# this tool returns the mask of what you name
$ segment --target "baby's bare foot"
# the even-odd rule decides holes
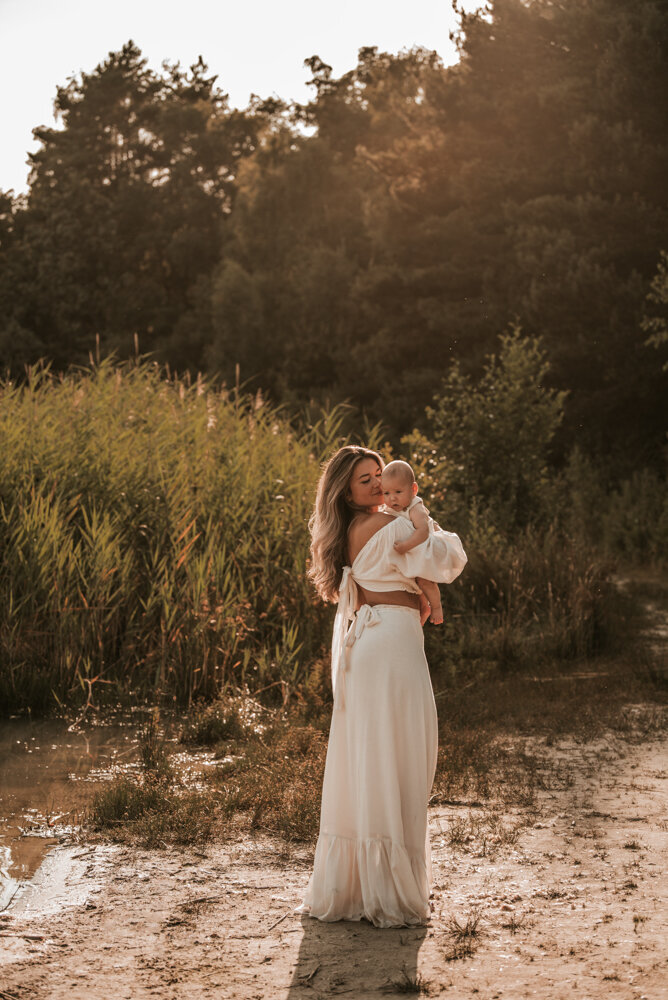
[[[444,621],[443,610],[441,605],[437,606],[433,606],[429,620],[431,623],[436,625],[443,624]]]

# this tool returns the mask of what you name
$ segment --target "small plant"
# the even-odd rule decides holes
[[[626,850],[637,851],[642,850],[643,846],[638,840],[634,838],[624,843],[623,846]]]
[[[461,922],[455,917],[451,917],[448,922],[447,929],[447,934],[451,937],[458,941],[475,938],[479,935],[481,916],[478,912],[467,917],[465,922]]]
[[[639,928],[647,921],[647,917],[643,915],[633,914],[634,933],[638,934]]]
[[[445,952],[444,958],[446,962],[450,962],[472,957],[475,953],[477,949],[477,944],[474,944],[472,940],[467,938],[463,940],[454,942],[448,951]]]
[[[159,731],[157,713],[154,711],[141,737],[140,754],[142,768],[145,778],[158,782],[170,782],[173,778],[173,773],[164,739]]]
[[[452,847],[463,847],[468,839],[471,835],[469,824],[465,818],[458,817],[450,822],[448,830],[448,844]]]
[[[511,914],[507,921],[501,925],[505,929],[509,930],[513,935],[519,930],[525,929],[528,925],[527,916],[526,914],[517,915]]]
[[[565,898],[567,894],[566,891],[554,888],[552,888],[547,890],[545,895],[547,899],[560,899]]]
[[[422,974],[418,972],[414,975],[409,975],[404,966],[398,979],[389,981],[385,988],[385,992],[394,992],[408,994],[428,994],[431,983],[431,981],[426,979]]]
[[[218,701],[202,709],[193,709],[182,729],[179,738],[181,742],[187,745],[209,746],[229,739],[242,739],[245,729],[241,716],[240,709],[237,704]]]

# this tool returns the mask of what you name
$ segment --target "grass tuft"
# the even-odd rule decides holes
[[[179,738],[182,743],[192,746],[210,746],[224,741],[241,739],[244,735],[245,729],[239,705],[235,703],[218,701],[203,708],[192,710],[187,721],[182,728]]]
[[[171,765],[166,745],[158,728],[157,717],[155,713],[143,733],[140,748],[141,773],[137,777],[122,776],[95,794],[90,807],[89,819],[94,828],[104,832],[114,840],[127,843],[137,843],[147,848],[166,846],[170,844],[186,845],[204,842],[211,839],[223,811],[223,805],[217,796],[183,788]]]
[[[453,916],[449,919],[446,930],[447,934],[457,941],[475,938],[479,936],[480,932],[480,926],[481,916],[478,912],[469,915],[463,923]]]
[[[413,975],[409,974],[404,967],[402,970],[398,979],[388,981],[385,987],[385,992],[392,992],[406,994],[424,994],[428,995],[431,987],[431,981],[426,979],[421,973],[417,972]]]
[[[514,935],[519,930],[526,929],[529,925],[526,914],[517,915],[511,914],[507,921],[501,924],[503,928],[508,930]]]
[[[477,950],[477,943],[472,940],[467,938],[460,941],[455,941],[444,954],[444,961],[451,962],[466,959],[474,956]]]
[[[223,761],[211,779],[214,787],[222,793],[228,809],[246,814],[251,828],[264,829],[279,835],[288,841],[310,841],[318,834],[322,781],[326,752],[326,739],[323,733],[312,726],[292,726],[282,723],[265,733],[250,740],[238,748],[239,754]]]

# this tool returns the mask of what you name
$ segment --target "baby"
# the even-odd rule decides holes
[[[398,516],[403,516],[410,520],[414,528],[412,534],[404,541],[394,543],[395,550],[401,555],[427,540],[430,529],[429,513],[417,495],[418,488],[411,466],[402,460],[394,460],[383,468],[381,482],[386,510]],[[431,609],[430,621],[435,624],[443,624],[443,612],[438,584],[418,576],[417,583],[429,602]]]

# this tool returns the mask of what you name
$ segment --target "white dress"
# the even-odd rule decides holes
[[[404,590],[417,594],[416,576],[448,584],[460,574],[467,560],[458,536],[438,528],[420,545],[403,555],[396,554],[393,542],[407,538],[414,529],[408,519],[398,517],[375,533],[343,573],[333,637],[332,656],[334,703],[323,786],[320,828],[313,872],[299,911],[326,921],[365,918],[380,928],[424,923],[428,919],[431,867],[427,823],[427,808],[436,766],[437,744],[437,717],[418,610],[394,605],[362,605],[356,613],[357,584],[372,592]]]

